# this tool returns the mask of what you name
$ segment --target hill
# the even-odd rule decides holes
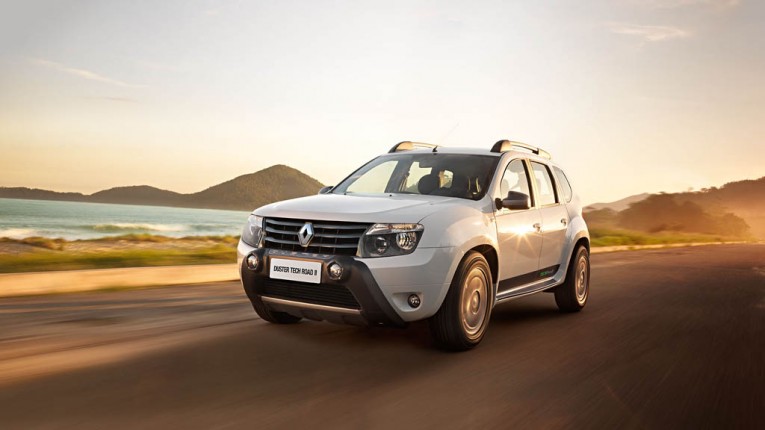
[[[323,184],[296,169],[283,165],[275,165],[260,171],[238,177],[196,193],[184,194],[144,185],[119,187],[109,189],[86,195],[79,193],[62,193],[46,190],[17,187],[0,187],[0,198],[7,198],[123,204],[235,210],[251,210],[262,205],[281,200],[316,194]]]
[[[765,177],[755,180],[745,180],[728,183],[719,188],[714,187],[695,192],[651,194],[639,199],[634,196],[608,204],[589,205],[585,209],[585,217],[591,226],[597,228],[625,228],[647,232],[670,231],[685,231],[718,234],[741,237],[749,235],[765,240]],[[619,203],[631,200],[625,208],[619,209]]]
[[[112,188],[107,190],[97,192],[87,197],[88,201],[102,203],[133,204],[138,205],[182,206],[183,206],[185,196],[182,194],[149,186],[129,186]]]
[[[765,177],[754,180],[744,180],[727,183],[720,187],[713,187],[696,192],[677,193],[675,196],[679,202],[689,201],[703,207],[707,211],[716,213],[731,212],[744,219],[751,228],[751,233],[758,238],[765,239]]]
[[[598,210],[605,209],[610,209],[614,211],[621,211],[628,208],[632,203],[636,203],[646,198],[651,194],[647,193],[642,193],[636,195],[630,196],[613,202],[605,203],[596,203],[588,205],[583,209],[586,211]]]
[[[188,196],[189,201],[195,203],[199,207],[227,209],[242,209],[251,210],[262,205],[281,200],[316,194],[323,185],[314,179],[293,168],[283,165],[276,165],[255,173],[244,175]]]
[[[0,198],[26,199],[35,200],[49,200],[72,201],[87,201],[88,196],[78,193],[71,193],[73,192],[64,193],[46,190],[23,187],[0,187]]]

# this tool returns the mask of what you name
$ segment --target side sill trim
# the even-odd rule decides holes
[[[359,315],[361,314],[360,310],[336,307],[295,301],[265,296],[261,296],[261,301],[277,304],[296,307],[299,308],[309,309],[353,315]]]
[[[522,297],[540,292],[563,283],[563,281],[556,283],[554,278],[549,278],[547,279],[538,281],[538,282],[514,288],[514,289],[498,293],[495,299],[495,304],[503,301]]]

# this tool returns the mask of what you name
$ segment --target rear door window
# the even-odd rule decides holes
[[[545,165],[537,162],[531,161],[532,169],[536,187],[538,203],[541,206],[553,205],[558,203],[557,195],[549,168]]]

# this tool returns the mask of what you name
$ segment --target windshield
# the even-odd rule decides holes
[[[338,194],[362,193],[367,194],[415,194],[454,197],[476,200],[483,198],[500,157],[484,155],[445,154],[437,153],[409,153],[381,156],[371,161],[355,172],[334,188],[332,192]]]

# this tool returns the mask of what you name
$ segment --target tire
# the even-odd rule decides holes
[[[272,310],[265,305],[259,297],[257,297],[251,300],[255,312],[264,320],[271,323],[280,324],[293,324],[298,322],[303,318],[294,316],[288,313],[275,311]]]
[[[579,245],[574,253],[570,262],[564,283],[555,288],[554,293],[556,303],[561,312],[578,312],[585,306],[589,296],[590,278],[590,267],[589,252],[585,246]]]
[[[480,253],[471,251],[463,259],[456,273],[440,309],[429,321],[431,333],[437,345],[441,348],[454,351],[463,351],[475,347],[482,339],[488,325],[493,304],[493,286],[491,270],[485,258]]]

